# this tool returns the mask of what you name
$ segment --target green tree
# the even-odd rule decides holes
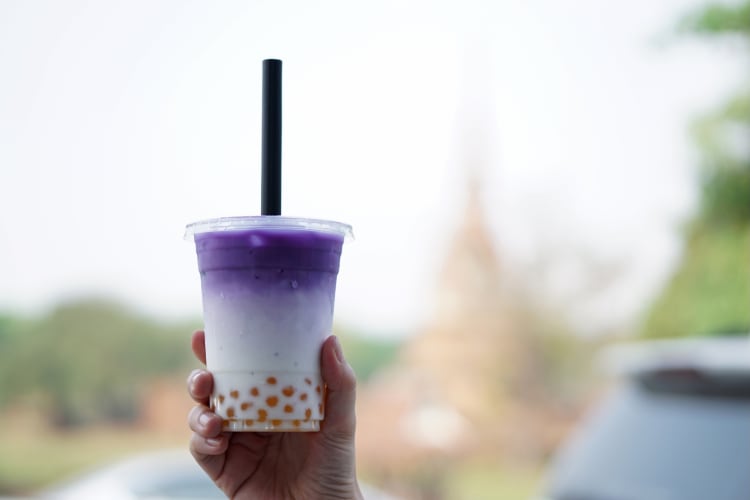
[[[6,404],[16,392],[14,383],[18,378],[18,374],[13,372],[16,368],[13,358],[23,331],[28,325],[28,321],[11,315],[4,314],[0,314],[0,409]]]
[[[0,354],[0,364],[3,376],[0,380],[0,404],[29,403],[40,406],[52,423],[61,426],[71,426],[102,420],[129,420],[138,416],[141,390],[155,376],[184,371],[195,364],[189,346],[189,333],[196,325],[181,324],[166,325],[138,315],[114,303],[92,300],[62,305],[46,316],[7,336],[10,343]]]
[[[338,327],[333,329],[340,338],[347,360],[352,366],[360,382],[365,382],[373,375],[393,361],[401,345],[401,341],[389,339],[380,339],[373,335],[367,335],[351,329]]]
[[[700,174],[700,203],[697,213],[687,226],[683,258],[672,278],[647,315],[643,330],[645,337],[669,337],[717,333],[737,333],[750,331],[750,81],[746,81],[737,93],[713,113],[697,121],[693,128],[694,137],[702,155]],[[680,25],[680,31],[695,36],[733,38],[740,42],[736,46],[744,56],[750,55],[750,1],[746,0],[740,4],[730,5],[719,4],[707,6],[686,17]]]

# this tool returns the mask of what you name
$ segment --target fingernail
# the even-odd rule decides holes
[[[201,426],[206,427],[208,424],[210,420],[210,415],[206,412],[204,412],[199,416],[198,421]]]
[[[337,336],[334,336],[334,353],[337,360],[341,365],[344,361],[344,357],[342,347],[340,342]]]
[[[214,446],[219,446],[221,442],[221,438],[220,437],[217,437],[213,438],[206,438],[205,441],[207,444],[213,447]]]
[[[193,384],[194,384],[194,380],[201,370],[197,369],[193,369],[195,370],[192,370],[188,377],[188,386],[192,388]]]

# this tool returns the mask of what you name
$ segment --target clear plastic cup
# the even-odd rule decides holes
[[[214,375],[214,389],[210,399],[211,408],[223,419],[224,429],[234,431],[317,431],[325,413],[325,387],[320,374],[320,351],[322,343],[331,334],[336,284],[342,245],[352,234],[351,226],[331,221],[275,216],[250,216],[213,219],[187,225],[185,237],[194,239],[201,281],[205,332],[207,369]]]

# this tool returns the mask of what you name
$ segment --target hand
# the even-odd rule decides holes
[[[188,420],[193,433],[190,443],[190,451],[198,463],[224,493],[232,499],[363,499],[356,479],[355,460],[355,404],[356,382],[353,370],[345,360],[338,339],[331,335],[324,343],[321,350],[321,371],[326,387],[326,415],[319,432],[265,433],[239,432],[222,432],[222,420],[207,407],[213,384],[212,374],[204,370],[194,370],[187,379],[190,396],[199,404],[191,410]],[[197,331],[192,336],[192,349],[199,360],[205,364],[205,332]]]

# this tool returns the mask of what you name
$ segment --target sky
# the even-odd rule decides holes
[[[436,277],[464,208],[469,164],[479,172],[487,221],[505,271],[518,276],[528,291],[568,307],[584,330],[633,324],[672,270],[680,251],[679,226],[695,207],[698,156],[687,132],[690,120],[716,105],[735,88],[743,71],[730,47],[675,38],[673,28],[680,17],[701,2],[684,0],[605,2],[599,0],[308,2],[274,1],[98,1],[6,0],[0,3],[0,310],[36,314],[70,298],[104,294],[162,319],[200,315],[200,286],[192,244],[182,238],[185,224],[210,217],[257,214],[260,208],[261,60],[283,59],[283,214],[345,221],[354,227],[355,239],[344,247],[337,294],[336,321],[367,331],[389,335],[409,334],[427,321],[433,301]],[[592,268],[620,269],[606,289],[586,294]],[[538,270],[543,261],[551,270],[542,278]]]

